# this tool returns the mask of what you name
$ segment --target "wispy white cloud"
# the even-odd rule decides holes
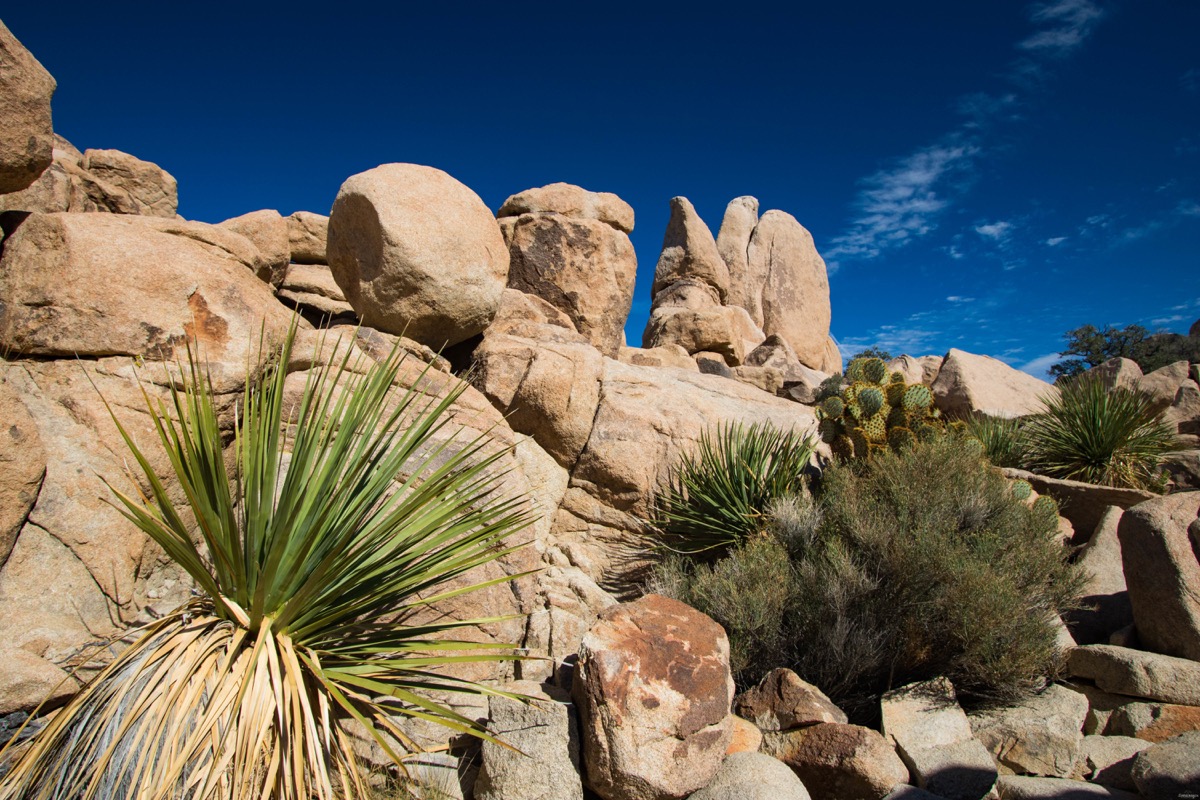
[[[1030,19],[1041,27],[1017,45],[1019,49],[1042,56],[1056,58],[1068,55],[1080,47],[1105,15],[1104,9],[1097,3],[1090,0],[1055,0],[1034,5]]]
[[[961,182],[971,173],[972,163],[979,150],[976,145],[953,138],[916,152],[900,160],[892,167],[879,171],[865,179],[856,204],[859,214],[851,223],[849,230],[834,239],[827,257],[835,262],[843,258],[876,258],[888,249],[900,247],[929,232],[936,226],[936,217],[950,205],[952,197],[961,191]]]
[[[1182,200],[1176,208],[1176,213],[1185,217],[1200,217],[1200,204],[1193,200]]]
[[[954,303],[965,303],[974,302],[975,298],[971,297],[964,297],[955,295],[951,295],[946,297],[946,301]]]
[[[1175,314],[1170,316],[1157,318],[1151,320],[1151,325],[1158,327],[1159,326],[1165,326],[1173,323],[1185,321],[1184,315]]]
[[[1044,241],[1044,245],[1045,244],[1050,247],[1056,247],[1066,241],[1070,237],[1062,236],[1059,237],[1052,237]]]
[[[853,205],[855,214],[825,254],[830,273],[836,272],[844,261],[870,260],[925,236],[937,227],[937,219],[964,196],[976,172],[977,162],[996,148],[988,129],[1001,120],[1020,120],[1023,95],[1032,88],[1030,77],[1040,81],[1047,61],[1060,59],[1080,47],[1106,13],[1096,0],[1050,0],[1033,5],[1029,18],[1034,30],[1015,45],[1024,54],[1007,68],[1006,81],[1021,90],[1002,93],[975,92],[962,97],[957,107],[966,120],[934,143],[922,148],[865,178]],[[975,229],[982,235],[1001,242],[1009,229],[991,227],[1008,223],[992,223]],[[962,249],[954,245],[946,251],[954,260],[962,257]]]
[[[986,239],[1001,243],[1006,241],[1011,235],[1014,228],[1012,222],[1000,220],[996,222],[979,225],[974,227],[975,232]]]
[[[1056,352],[1039,356],[1017,367],[1021,371],[1043,380],[1050,380],[1049,368],[1061,359],[1060,354]]]
[[[1200,93],[1200,68],[1191,68],[1181,75],[1179,80],[1182,88],[1186,91],[1192,93]]]

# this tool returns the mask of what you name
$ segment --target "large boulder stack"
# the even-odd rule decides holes
[[[31,185],[50,164],[52,156],[53,138],[51,115],[51,98],[56,88],[55,79],[0,21],[0,194],[19,191]]]
[[[693,354],[716,353],[730,368],[742,365],[749,353],[770,335],[785,345],[790,359],[784,370],[794,372],[800,367],[827,372],[840,371],[841,356],[829,335],[830,311],[827,272],[809,234],[793,217],[781,211],[768,211],[759,220],[757,199],[743,196],[729,203],[717,240],[685,197],[671,200],[671,215],[652,289],[654,300],[644,339],[647,347],[677,343]],[[747,382],[762,384],[762,377],[757,371]]]
[[[441,170],[412,164],[386,164],[356,175],[344,182],[331,210],[328,235],[328,259],[334,275],[347,300],[367,325],[411,338],[436,349],[462,342],[482,332],[494,317],[508,276],[509,254],[495,218],[474,192]]]
[[[627,234],[633,230],[633,209],[612,193],[594,193],[572,185],[561,183],[522,192],[507,199],[497,214],[511,254],[507,287],[538,296],[569,316],[577,330],[604,355],[615,358],[624,341],[624,325],[632,303],[637,264],[635,252]]]

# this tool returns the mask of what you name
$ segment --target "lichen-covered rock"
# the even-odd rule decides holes
[[[430,167],[408,164],[386,164],[353,176],[343,183],[330,213],[327,259],[348,301],[368,326],[404,335],[436,349],[459,343],[482,332],[494,318],[508,276],[509,253],[494,217],[475,192],[442,171]]]
[[[729,668],[728,640],[722,628],[706,616],[682,603],[657,595],[647,595],[636,601],[606,609],[583,639],[572,690],[579,711],[588,786],[606,798],[637,800],[676,800],[710,784],[722,761],[732,733],[729,709],[734,687]]]
[[[1160,703],[1144,703],[1135,702],[1124,704],[1113,710],[1105,731],[1106,735],[1125,736],[1156,743],[1190,731],[1200,731],[1200,707],[1187,705]]]

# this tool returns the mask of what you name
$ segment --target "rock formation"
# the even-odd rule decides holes
[[[0,23],[0,102],[0,194],[15,192],[29,187],[49,165],[52,157],[53,139],[51,116],[51,98],[56,88],[55,80],[26,48]]]
[[[342,184],[330,215],[328,234],[328,259],[334,275],[347,300],[367,325],[412,338],[437,349],[464,341],[482,332],[493,319],[508,276],[509,255],[495,218],[475,193],[442,171],[430,167],[407,164],[386,164],[351,177]]]

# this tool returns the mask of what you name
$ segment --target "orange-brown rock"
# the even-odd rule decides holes
[[[1189,731],[1200,731],[1200,707],[1186,705],[1159,703],[1128,703],[1115,709],[1112,714],[1105,730],[1105,735],[1127,736],[1157,743]]]
[[[759,729],[766,731],[784,731],[815,724],[833,722],[844,723],[848,721],[846,715],[817,687],[804,681],[794,671],[784,668],[776,668],[767,673],[757,686],[746,691],[735,699],[733,710],[738,716],[754,722]]]
[[[728,643],[724,630],[711,619],[682,603],[657,595],[646,595],[638,600],[606,609],[583,639],[572,690],[580,716],[587,785],[603,797],[624,800],[672,800],[686,796],[708,784],[720,766],[733,732],[729,709],[734,686],[729,670]]]
[[[881,800],[898,785],[908,783],[909,771],[888,741],[876,731],[861,726],[839,723],[822,723],[788,732],[764,735],[763,752],[781,760],[791,768],[814,797],[838,798],[842,800]]]

